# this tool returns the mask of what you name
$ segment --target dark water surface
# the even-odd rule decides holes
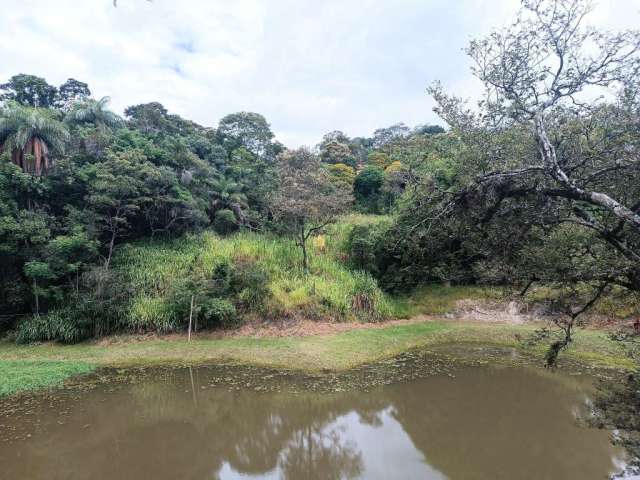
[[[355,478],[378,479],[581,479],[603,479],[616,470],[620,453],[611,446],[608,432],[581,427],[575,418],[588,411],[590,386],[588,379],[519,368],[476,368],[460,368],[453,377],[445,374],[358,391],[327,393],[256,392],[252,389],[217,386],[220,377],[215,368],[181,369],[126,384],[101,383],[89,390],[64,391],[19,402],[0,413],[0,479],[92,479],[248,479],[252,478],[323,479]]]

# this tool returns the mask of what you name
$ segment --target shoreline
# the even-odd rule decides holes
[[[539,358],[542,365],[546,342],[532,347],[525,346],[517,339],[532,333],[539,325],[532,324],[516,325],[497,323],[458,321],[419,317],[377,324],[336,324],[332,327],[319,323],[315,324],[321,333],[302,334],[305,329],[293,325],[293,330],[281,332],[280,336],[264,334],[243,335],[238,332],[204,332],[188,342],[185,335],[172,334],[164,336],[120,336],[72,345],[64,345],[48,343],[21,346],[5,341],[0,342],[0,372],[4,382],[0,386],[0,397],[45,388],[60,387],[69,379],[104,368],[127,368],[213,365],[227,363],[309,374],[339,373],[392,358],[416,348],[441,348],[461,346],[473,347],[510,348],[528,357]],[[624,357],[621,347],[610,339],[603,330],[581,329],[569,349],[561,354],[561,363],[571,363],[593,368],[622,371],[634,368],[633,361]]]

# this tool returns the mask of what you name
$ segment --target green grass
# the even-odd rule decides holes
[[[237,337],[217,339],[196,338],[188,343],[185,337],[171,336],[139,341],[129,337],[117,337],[108,342],[88,342],[75,345],[44,344],[20,346],[7,342],[0,342],[0,392],[4,394],[58,384],[70,376],[86,372],[95,367],[126,367],[160,365],[204,364],[228,361],[268,367],[310,371],[332,370],[339,371],[394,356],[408,349],[416,347],[446,347],[450,345],[477,345],[521,348],[515,334],[523,336],[533,332],[534,326],[520,325],[516,326],[474,323],[426,321],[349,331],[337,334],[300,337],[268,338]],[[581,330],[576,333],[575,341],[561,357],[593,366],[622,369],[634,368],[633,362],[625,356],[619,345],[609,339],[604,332],[593,330]],[[527,350],[530,354],[539,357],[542,365],[545,344]]]
[[[39,360],[0,360],[0,396],[13,394],[22,391],[33,390],[46,387],[59,386],[68,378],[72,376],[89,373],[94,369],[94,366],[84,362],[72,361],[61,361]]]

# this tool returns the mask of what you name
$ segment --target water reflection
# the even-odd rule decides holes
[[[576,424],[574,413],[584,410],[586,383],[574,378],[554,376],[523,369],[471,369],[458,372],[455,379],[443,376],[377,388],[370,393],[312,394],[260,393],[209,386],[210,369],[182,370],[155,381],[150,380],[111,391],[105,386],[74,398],[63,395],[53,401],[39,400],[31,415],[0,416],[0,478],[21,479],[227,479],[250,478],[322,479],[362,478],[477,479],[601,479],[612,473],[617,452],[610,446],[607,432],[582,428]]]

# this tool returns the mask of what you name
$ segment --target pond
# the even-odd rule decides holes
[[[582,427],[578,419],[589,412],[590,379],[522,367],[484,367],[470,367],[390,384],[381,383],[365,390],[336,387],[332,391],[304,390],[305,378],[276,379],[274,388],[267,388],[254,381],[237,381],[237,371],[215,367],[185,368],[146,373],[135,380],[123,380],[121,374],[92,383],[90,388],[73,388],[4,402],[0,416],[0,478],[13,479],[255,479],[259,478],[316,479],[364,478],[369,479],[603,479],[620,468],[622,453],[611,445],[609,432]],[[285,388],[286,381],[296,388]]]

